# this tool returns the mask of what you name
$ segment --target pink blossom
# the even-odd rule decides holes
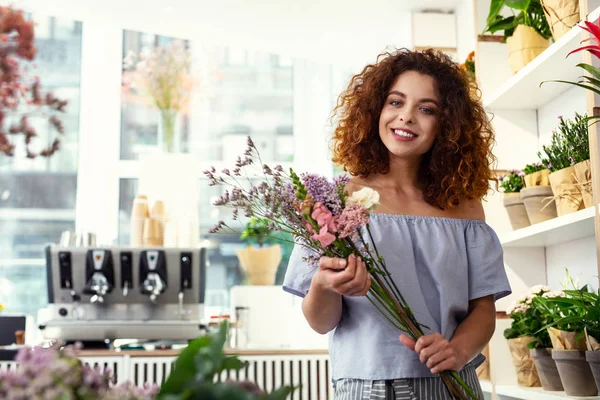
[[[369,212],[364,206],[357,204],[353,204],[346,206],[337,220],[337,226],[340,233],[340,237],[344,238],[349,236],[356,237],[357,229],[368,224],[369,222]]]
[[[330,232],[336,232],[337,230],[333,216],[331,212],[320,202],[316,202],[313,207],[313,211],[311,217],[318,222],[319,227],[323,227],[326,226]]]
[[[327,247],[332,244],[335,240],[337,238],[333,234],[328,232],[328,227],[326,226],[322,226],[320,232],[317,234],[310,236],[314,239],[319,240],[319,241],[323,247]]]

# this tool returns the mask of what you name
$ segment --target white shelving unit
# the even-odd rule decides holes
[[[582,29],[576,26],[503,84],[499,89],[488,98],[483,100],[485,107],[489,109],[528,109],[535,110],[562,94],[572,86],[566,84],[549,82],[540,86],[540,82],[555,80],[577,81],[583,70],[575,66],[582,61],[581,53],[567,57],[568,53],[579,46]],[[600,16],[600,7],[588,14],[588,21],[596,21]]]
[[[594,219],[595,207],[589,207],[589,208],[526,227],[515,231],[500,234],[499,238],[504,248],[515,247],[545,247],[587,237],[594,235]]]
[[[514,385],[496,385],[495,390],[499,400],[507,398],[511,398],[527,400],[556,400],[577,399],[596,400],[600,400],[600,396],[594,396],[578,397],[568,396],[563,392],[555,392],[545,391],[540,388],[527,388]]]
[[[553,82],[557,80],[577,82],[585,72],[576,65],[587,59],[587,53],[582,52],[566,56],[580,45],[585,32],[578,24],[515,74],[510,74],[507,46],[493,41],[479,41],[475,50],[477,59],[476,71],[483,94],[483,103],[491,118],[496,138],[494,153],[498,160],[498,169],[522,169],[527,164],[538,161],[537,153],[542,146],[549,143],[552,130],[558,126],[558,114],[570,119],[575,112],[590,114],[599,101],[594,104],[584,89],[563,83]],[[560,290],[566,267],[579,280],[598,287],[598,263],[596,259],[595,220],[597,209],[592,207],[511,232],[507,214],[503,207],[501,193],[496,193],[488,202],[486,212],[487,221],[497,232],[504,251],[505,266],[514,294],[496,303],[497,310],[502,310],[531,286],[545,284]],[[503,330],[510,326],[510,320],[499,318],[496,323],[496,330],[490,344],[490,361],[491,381],[481,381],[486,400],[560,400],[581,398],[568,396],[563,392],[549,392],[539,388],[525,388],[517,385],[517,379],[507,342],[503,335]],[[483,31],[491,0],[474,0],[475,30],[478,34]],[[597,22],[600,17],[600,0],[580,0],[580,7],[587,12],[586,21]],[[594,149],[590,153],[595,164],[596,158]],[[600,400],[599,396],[580,399]]]

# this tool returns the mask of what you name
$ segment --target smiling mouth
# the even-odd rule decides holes
[[[407,131],[408,130],[398,129],[392,129],[392,133],[397,136],[408,138],[414,138],[418,136],[415,133]]]

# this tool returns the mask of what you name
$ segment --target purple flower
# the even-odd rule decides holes
[[[338,215],[342,211],[340,198],[339,198],[336,184],[328,181],[325,177],[315,174],[305,173],[301,175],[301,179],[307,190],[312,195],[314,202],[322,202],[326,207],[332,211],[333,215]]]

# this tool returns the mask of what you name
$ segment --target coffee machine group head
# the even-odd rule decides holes
[[[114,277],[114,265],[112,257],[112,252],[108,250],[98,249],[91,249],[87,251],[85,272],[85,285],[83,289],[83,293],[91,295],[90,303],[104,303],[104,296],[111,292],[115,286]]]
[[[157,297],[167,289],[167,276],[166,261],[164,251],[160,250],[146,250],[140,252],[140,266],[139,281],[141,293],[148,296],[153,303],[156,303]]]

